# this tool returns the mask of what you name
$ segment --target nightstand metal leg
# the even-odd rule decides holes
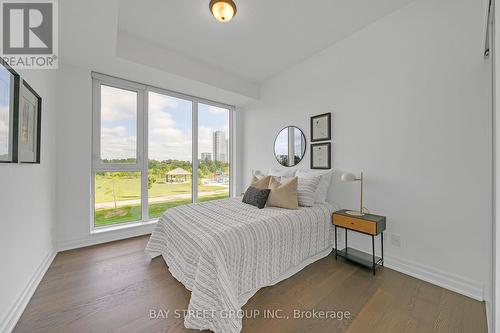
[[[384,266],[384,247],[383,242],[384,244],[383,237],[383,232],[381,232],[381,256],[382,262],[381,260],[381,265]]]
[[[347,239],[347,231],[348,231],[346,227],[345,230],[345,250],[347,255],[347,251],[349,250],[347,250],[348,246]]]
[[[335,234],[334,238],[335,242],[335,260],[337,260],[337,253],[338,249],[337,242],[337,227],[338,226],[334,225],[334,230]]]
[[[372,236],[372,263],[373,275],[375,275],[376,264],[375,261],[375,248],[374,237],[372,234],[371,238]]]

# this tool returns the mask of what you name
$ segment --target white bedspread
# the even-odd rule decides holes
[[[192,292],[187,314],[184,321],[186,328],[201,329],[209,329],[215,332],[240,332],[242,328],[242,321],[238,311],[256,291],[263,287],[275,284],[303,266],[328,254],[333,246],[333,229],[331,225],[331,215],[336,206],[327,203],[297,210],[289,210],[271,207],[260,210],[253,206],[242,203],[240,198],[232,198],[182,206],[170,209],[161,217],[148,243],[146,251],[151,258],[162,255],[174,277]]]

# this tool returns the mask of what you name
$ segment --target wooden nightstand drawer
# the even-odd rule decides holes
[[[382,216],[370,214],[366,214],[362,216],[354,216],[347,213],[347,210],[341,210],[333,213],[332,220],[333,224],[342,227],[361,232],[372,235],[377,235],[385,230],[386,226],[386,220],[385,216]]]
[[[350,217],[334,214],[333,219],[334,219],[334,223],[338,226],[347,228],[374,235],[377,234],[376,223],[365,221],[354,217]]]

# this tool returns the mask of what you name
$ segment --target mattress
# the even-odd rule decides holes
[[[242,328],[241,308],[253,294],[263,287],[272,285],[288,277],[309,264],[331,253],[333,245],[333,228],[331,224],[331,214],[338,208],[332,203],[317,204],[312,207],[302,207],[296,210],[268,207],[261,209],[241,202],[241,198],[231,198],[175,207],[168,210],[160,219],[146,247],[146,252],[151,258],[162,256],[167,264],[172,275],[191,291],[191,297],[184,321],[186,328],[197,329],[209,329],[215,332],[240,332]]]

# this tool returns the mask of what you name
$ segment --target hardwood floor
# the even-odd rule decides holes
[[[243,332],[461,332],[486,332],[487,328],[484,304],[461,295],[386,268],[379,269],[375,278],[370,271],[342,260],[336,261],[332,254],[277,285],[261,289],[243,308],[249,316],[252,310],[261,311],[257,317],[243,320]],[[139,237],[127,240],[59,253],[37,289],[13,332],[189,332],[184,328],[182,318],[175,318],[174,309],[187,309],[190,293],[169,272],[161,257],[150,261],[143,251],[149,237]],[[294,310],[350,311],[350,319],[293,319]],[[170,310],[169,319],[150,319],[150,310]],[[264,314],[289,315],[289,319],[263,319]]]

